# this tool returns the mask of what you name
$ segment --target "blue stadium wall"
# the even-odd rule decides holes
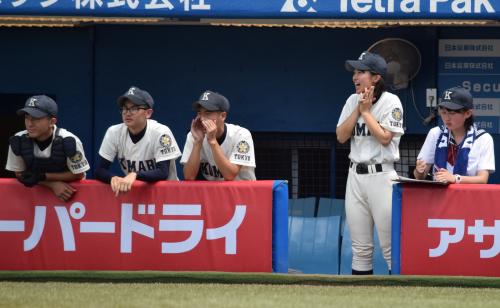
[[[390,37],[404,38],[414,43],[422,53],[422,68],[413,83],[417,104],[421,113],[426,114],[424,89],[437,86],[437,43],[440,38],[500,39],[498,28],[437,28],[431,27],[380,29],[324,29],[211,27],[203,26],[97,26],[80,28],[0,28],[0,93],[48,93],[56,95],[60,108],[59,125],[73,131],[83,140],[87,157],[94,162],[101,141],[107,127],[121,120],[115,102],[117,97],[133,85],[146,89],[152,94],[157,104],[153,117],[169,126],[182,147],[192,116],[191,103],[204,89],[211,89],[222,93],[228,97],[232,104],[229,120],[255,131],[288,132],[335,132],[335,126],[346,98],[353,90],[350,73],[344,70],[344,60],[355,58],[377,40]],[[425,134],[429,128],[422,125],[413,107],[409,90],[398,92],[403,103],[408,134]],[[12,115],[18,107],[6,101],[1,101],[0,116]],[[499,136],[494,135],[498,162],[500,149]],[[500,184],[500,171],[491,180]]]

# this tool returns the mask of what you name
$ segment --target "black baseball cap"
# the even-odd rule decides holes
[[[131,86],[128,91],[118,98],[117,103],[120,107],[121,106],[128,100],[134,104],[137,105],[145,105],[149,107],[149,108],[153,108],[154,102],[152,96],[146,91],[134,86]]]
[[[469,109],[473,109],[473,98],[469,91],[462,87],[453,87],[444,91],[442,95],[441,100],[438,105],[447,109],[452,110]]]
[[[41,118],[49,116],[54,117],[57,115],[58,109],[56,102],[51,98],[45,95],[36,95],[28,98],[25,104],[24,108],[18,110],[17,113],[19,115],[23,115],[28,114],[35,118]]]
[[[387,64],[384,58],[377,54],[368,52],[369,51],[365,51],[359,56],[358,60],[347,60],[345,63],[345,68],[349,71],[354,71],[355,69],[363,71],[369,71],[381,75],[384,79],[387,71]]]
[[[197,110],[199,106],[204,108],[209,111],[222,111],[227,112],[230,108],[230,104],[227,98],[220,94],[209,90],[206,90],[200,95],[199,100],[193,103],[193,109]]]

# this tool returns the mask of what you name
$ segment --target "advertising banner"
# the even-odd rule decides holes
[[[110,16],[133,17],[162,17],[173,18],[188,17],[211,18],[325,18],[348,19],[437,19],[441,18],[466,19],[482,19],[499,20],[500,2],[495,0],[237,0],[90,0],[1,0],[0,5],[0,14],[7,15],[41,15],[64,16]]]
[[[500,186],[496,185],[453,184],[447,187],[438,187],[423,185],[410,185],[403,185],[402,191],[401,218],[401,266],[400,273],[406,275],[453,275],[476,276],[491,276],[500,277],[500,208],[497,203],[500,198]]]
[[[231,182],[163,182],[154,184],[136,183],[131,192],[117,197],[112,192],[109,185],[90,180],[72,184],[78,190],[70,202],[64,203],[55,197],[49,189],[42,187],[27,188],[13,179],[0,179],[0,248],[0,270],[156,270],[272,272],[273,181]]]

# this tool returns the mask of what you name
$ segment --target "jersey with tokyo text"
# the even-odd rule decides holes
[[[380,143],[370,132],[362,116],[359,116],[358,120],[353,130],[352,136],[350,139],[350,151],[349,158],[356,163],[374,164],[381,163],[392,163],[399,160],[399,144],[401,136],[404,134],[403,123],[403,110],[401,102],[397,96],[388,92],[383,92],[380,98],[371,108],[371,113],[380,125],[385,129],[395,134],[389,145],[385,146]],[[340,126],[352,113],[358,106],[361,94],[352,94],[347,100],[344,106],[340,117],[337,126]]]
[[[162,161],[171,160],[168,178],[170,180],[178,180],[177,176],[175,159],[182,155],[171,130],[165,125],[161,124],[154,120],[148,119],[147,124],[146,131],[143,137],[135,145],[131,140],[127,126],[122,123],[109,127],[105,135],[98,154],[107,160],[112,162],[116,157],[123,172],[127,174],[130,172],[147,171],[156,169],[156,163]]]
[[[220,146],[225,156],[233,164],[241,165],[240,171],[234,180],[255,180],[255,166],[256,166],[253,140],[250,132],[244,128],[236,125],[225,123],[226,135],[224,140]],[[223,176],[216,165],[210,146],[206,137],[203,141],[200,156],[200,171],[204,178],[208,180],[224,180]],[[181,159],[181,164],[185,164],[189,160],[193,147],[194,140],[190,131],[187,137],[186,143],[183,150],[183,155]]]
[[[65,129],[59,128],[58,135],[63,138],[70,137],[75,138],[76,142],[76,153],[73,157],[67,158],[67,167],[73,174],[77,174],[85,172],[90,169],[89,164],[85,156],[83,147],[82,143],[79,138],[70,132]],[[7,162],[6,167],[7,170],[17,172],[22,172],[26,170],[26,166],[24,161],[21,156],[15,155],[9,145]],[[46,158],[50,157],[52,150],[52,143],[45,149],[42,152],[35,141],[34,143],[34,156],[40,158]],[[16,133],[16,136],[21,136],[27,134],[27,130],[26,130]],[[52,139],[54,139],[57,126],[54,126]]]

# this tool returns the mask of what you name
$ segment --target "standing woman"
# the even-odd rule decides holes
[[[454,87],[445,91],[439,104],[439,112],[444,125],[435,127],[429,131],[423,146],[418,156],[414,173],[415,178],[424,179],[434,164],[433,175],[435,180],[448,183],[457,183],[484,184],[488,182],[489,174],[495,172],[494,144],[491,135],[483,130],[479,130],[474,126],[473,109],[473,99],[469,91],[460,87]]]
[[[383,254],[390,270],[391,267],[391,225],[392,203],[392,180],[398,177],[394,169],[394,162],[399,160],[399,147],[400,137],[404,134],[403,125],[403,111],[401,102],[397,96],[386,91],[384,80],[387,66],[386,61],[379,55],[363,51],[358,60],[348,60],[345,64],[347,70],[353,72],[352,78],[356,92],[347,99],[338,122],[336,131],[338,142],[344,143],[351,139],[350,164],[345,197],[347,221],[352,241],[352,274],[357,275],[366,275],[373,274],[373,228],[375,224]]]

